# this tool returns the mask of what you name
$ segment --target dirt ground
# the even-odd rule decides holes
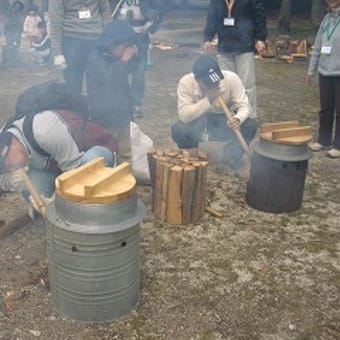
[[[133,339],[202,340],[233,339],[266,340],[335,340],[340,338],[340,240],[339,236],[340,218],[340,161],[328,159],[322,151],[310,160],[302,208],[294,213],[272,214],[260,212],[248,206],[245,201],[246,181],[233,176],[227,171],[209,167],[207,196],[211,207],[225,215],[220,220],[206,213],[200,225],[179,226],[162,223],[154,219],[150,209],[151,192],[149,187],[138,187],[139,197],[147,207],[147,213],[141,226],[141,263],[140,300],[136,309],[121,319],[105,324],[87,324],[65,319],[54,310],[48,286],[46,255],[46,237],[44,225],[30,224],[0,242],[0,340],[48,339],[52,340]],[[161,148],[174,145],[170,137],[170,127],[176,120],[176,85],[180,77],[191,69],[192,62],[200,52],[201,33],[206,13],[203,8],[193,7],[183,12],[173,11],[153,39],[173,45],[173,49],[166,51],[154,48],[151,53],[155,64],[147,70],[147,90],[144,108],[145,118],[138,121],[141,129],[154,139],[155,146]],[[318,91],[316,85],[308,89],[303,82],[307,64],[288,65],[270,60],[257,60],[257,78],[260,122],[266,122],[297,119],[316,130],[318,103]],[[55,73],[24,68],[9,71],[2,68],[0,72],[1,81],[0,106],[1,122],[12,113],[17,94],[29,85],[59,75]],[[0,219],[9,220],[25,209],[25,204],[17,195],[7,194],[0,197]]]

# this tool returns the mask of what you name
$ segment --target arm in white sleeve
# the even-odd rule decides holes
[[[185,123],[188,123],[200,117],[210,110],[211,110],[212,106],[209,101],[207,97],[202,98],[197,100],[194,93],[194,80],[190,80],[188,75],[182,78],[179,82],[177,90],[178,102],[178,112],[180,120]]]
[[[36,114],[33,121],[33,131],[35,139],[39,146],[49,154],[57,163],[59,168],[64,171],[78,167],[81,163],[83,152],[80,152],[78,147],[71,134],[68,127],[57,114],[51,111],[46,111],[42,114]]]
[[[230,88],[230,96],[227,102],[232,104],[233,109],[236,109],[236,113],[234,116],[239,120],[241,125],[249,116],[250,112],[250,107],[247,95],[243,84],[238,75],[232,72],[230,72],[228,76],[227,81],[225,80],[227,82],[226,86]]]

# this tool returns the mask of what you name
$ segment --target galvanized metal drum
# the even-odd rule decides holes
[[[139,238],[140,224],[145,212],[145,207],[137,198],[134,190],[129,193],[128,198],[109,203],[91,203],[77,202],[64,197],[57,192],[55,200],[47,209],[47,244],[49,277],[53,303],[57,311],[63,315],[73,319],[88,322],[100,322],[109,321],[119,317],[132,310],[138,301],[139,293]]]

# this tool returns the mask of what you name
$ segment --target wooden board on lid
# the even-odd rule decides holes
[[[104,158],[100,157],[93,160],[75,169],[68,171],[57,177],[56,182],[56,190],[59,195],[67,199],[78,202],[87,203],[111,203],[126,199],[129,197],[135,192],[136,180],[130,173],[129,163],[125,162],[114,168],[106,167],[105,164]]]
[[[263,124],[260,129],[260,137],[264,139],[269,140],[273,142],[287,144],[304,144],[309,143],[312,139],[312,130],[310,126],[303,126],[297,121],[288,121],[284,122],[271,123]]]

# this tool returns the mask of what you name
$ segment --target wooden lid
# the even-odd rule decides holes
[[[125,162],[114,168],[105,167],[105,163],[104,158],[100,157],[93,160],[75,169],[65,172],[57,177],[55,184],[56,184],[56,191],[60,196],[73,201],[85,203],[111,203],[125,199],[127,199],[135,191],[136,181],[134,177],[130,173],[129,163]]]
[[[312,139],[312,130],[310,126],[303,126],[297,121],[285,121],[287,122],[268,123],[261,125],[260,132],[260,137],[267,140],[278,143],[287,144],[305,144],[309,143]]]

